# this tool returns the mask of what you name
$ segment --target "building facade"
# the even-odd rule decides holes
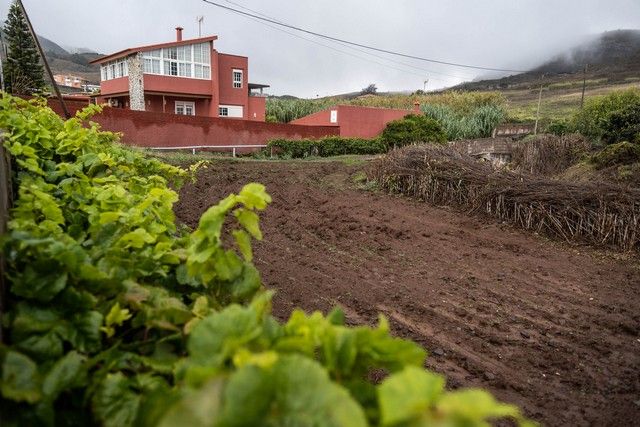
[[[76,88],[81,89],[87,84],[87,80],[81,77],[72,75],[56,74],[54,76],[54,81],[59,85],[63,86]]]
[[[231,118],[258,121],[265,121],[265,99],[261,92],[267,85],[250,84],[248,80],[248,57],[219,53],[214,46],[217,36],[186,40],[182,38],[182,28],[178,27],[176,31],[176,41],[168,43],[132,48],[99,58],[92,62],[101,65],[101,81],[98,102],[107,103],[114,107],[142,111],[160,112],[184,115]],[[260,93],[252,92],[260,89]]]

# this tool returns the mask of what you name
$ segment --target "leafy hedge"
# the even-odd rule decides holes
[[[402,119],[389,122],[385,128],[381,136],[382,141],[389,147],[400,147],[415,143],[425,143],[429,142],[440,143],[445,143],[447,139],[446,135],[441,125],[434,119],[421,115],[416,115],[410,114]]]
[[[271,314],[271,293],[264,290],[252,259],[251,239],[262,239],[258,214],[272,201],[261,184],[250,184],[206,210],[194,232],[176,225],[172,207],[178,197],[173,189],[189,178],[189,172],[148,158],[115,144],[115,136],[86,121],[96,106],[65,122],[39,101],[26,102],[5,95],[0,100],[0,127],[6,131],[4,145],[12,155],[16,196],[2,250],[8,261],[8,309],[3,323],[10,336],[0,348],[1,392],[0,409],[4,426],[60,425],[149,426],[313,426],[486,425],[490,418],[512,417],[522,424],[527,424],[516,407],[499,403],[482,390],[446,391],[443,377],[422,369],[426,352],[415,343],[390,336],[388,321],[381,316],[378,327],[346,327],[339,309],[326,316],[295,310],[287,322],[279,323]],[[367,380],[371,368],[390,373],[379,385]]]
[[[634,141],[635,137],[633,129],[638,130],[640,126],[640,118],[637,114],[640,103],[640,89],[630,89],[622,91],[615,91],[605,96],[596,97],[587,101],[584,108],[573,117],[571,123],[572,131],[578,132],[595,141],[606,139],[605,143],[614,143],[626,140]]]
[[[276,139],[268,142],[267,150],[282,157],[293,158],[304,158],[312,156],[327,157],[341,155],[371,155],[385,153],[388,147],[379,139],[346,138],[340,137],[327,137],[320,139],[308,139],[298,140]]]

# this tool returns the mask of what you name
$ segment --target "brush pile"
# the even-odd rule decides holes
[[[551,176],[562,172],[569,167],[577,162],[588,154],[591,148],[590,142],[585,138],[577,134],[563,135],[565,136],[545,135],[541,135],[534,138],[512,143],[512,159],[511,168],[516,171],[539,175]]]
[[[445,205],[457,207],[470,213],[486,215],[544,235],[569,241],[579,241],[600,246],[610,246],[625,250],[640,251],[640,190],[625,188],[610,184],[575,184],[529,175],[494,169],[487,163],[480,162],[449,147],[430,145],[418,145],[392,151],[370,168],[369,177],[377,181],[380,186],[388,191],[418,198],[435,205]]]

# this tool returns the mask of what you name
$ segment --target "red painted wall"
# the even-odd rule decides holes
[[[103,81],[101,83],[101,94],[104,95],[125,93],[129,93],[129,81],[128,77],[122,77],[120,78]]]
[[[262,145],[275,138],[299,139],[308,138],[320,138],[326,136],[339,134],[339,128],[326,126],[305,126],[219,118],[180,116],[169,114],[135,111],[112,108],[105,108],[101,114],[94,116],[91,120],[100,124],[104,130],[123,133],[122,142],[131,145],[146,147],[179,147],[205,145]],[[254,149],[247,149],[244,151],[254,151]]]
[[[248,111],[248,120],[264,122],[266,117],[266,98],[262,97],[250,96],[248,99],[249,106]]]
[[[338,110],[338,119],[337,124],[340,128],[340,136],[347,137],[373,138],[380,135],[386,126],[388,122],[400,119],[409,114],[415,113],[414,111],[408,110],[377,108],[352,106],[336,106],[293,121],[292,120],[291,124],[314,126],[324,126],[337,125],[330,122],[330,110]]]
[[[219,104],[226,105],[240,105],[244,106],[243,111],[243,118],[248,119],[249,102],[248,89],[248,58],[240,56],[218,53],[218,73],[219,95]],[[243,88],[233,88],[233,69],[243,69]]]
[[[165,76],[150,74],[144,74],[144,86],[145,92],[158,92],[178,94],[186,94],[211,96],[212,92],[212,84],[211,80],[198,79],[170,76]]]

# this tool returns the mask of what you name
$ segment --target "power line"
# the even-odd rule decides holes
[[[338,38],[315,32],[274,20],[236,9],[208,0],[201,0],[205,3],[230,11],[274,24],[326,39],[359,47],[388,54],[417,60],[451,66],[489,71],[510,72],[522,73],[527,71],[522,70],[504,69],[479,66],[449,62],[426,58],[378,48]]]
[[[394,64],[400,65],[411,68],[431,74],[436,74],[454,78],[465,81],[472,78],[472,76],[462,76],[449,74],[418,67],[408,63],[392,60],[386,57],[369,52],[363,49],[357,48],[341,42],[334,42],[337,44],[346,48],[372,56]],[[333,50],[347,55],[367,61],[403,72],[424,77],[424,74],[417,74],[408,70],[404,70],[385,64],[355,55],[318,42],[314,40],[301,36],[292,32],[286,31],[253,18],[248,18],[268,27],[285,33],[290,35]],[[227,3],[233,4],[238,7],[279,23],[285,24],[275,18],[255,10],[249,8],[230,0],[223,0]],[[447,83],[450,81],[431,77],[432,79]]]

